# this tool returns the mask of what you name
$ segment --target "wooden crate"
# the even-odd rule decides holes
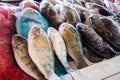
[[[62,76],[62,80],[120,80],[120,56],[116,56],[118,57],[115,57],[111,59],[103,61],[104,62],[97,63],[88,67],[78,70],[77,70],[66,75]]]

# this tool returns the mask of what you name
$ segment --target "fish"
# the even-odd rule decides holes
[[[15,60],[14,55],[12,48],[12,44],[11,43],[12,37],[15,33],[15,25],[16,17],[14,15],[14,11],[9,9],[0,8],[0,79],[3,80],[36,80],[30,76],[20,69]]]
[[[15,58],[17,63],[22,70],[32,77],[38,80],[38,79],[45,80],[44,76],[39,72],[36,66],[33,62],[29,55],[28,51],[28,47],[27,40],[23,37],[17,34],[15,34],[12,38],[12,46],[14,53]]]
[[[115,16],[106,16],[109,18],[113,20],[120,26],[120,19],[117,15]]]
[[[52,45],[50,39],[49,41],[49,37],[48,37],[46,32],[41,28],[37,27],[35,27],[31,28],[31,29],[28,36],[28,48],[29,54],[31,58],[36,65],[40,71],[45,77],[45,78],[49,80],[50,78],[55,76],[56,78],[56,76],[58,77],[54,80],[62,80],[55,74],[54,69],[55,69],[54,62],[54,55]]]
[[[87,63],[85,61],[82,56],[83,56],[83,50],[82,46],[81,37],[80,37],[78,32],[73,25],[72,25],[68,23],[62,23],[59,28],[59,31],[63,38],[65,42],[67,48],[68,54],[75,62],[78,68],[80,68],[87,67]]]
[[[74,8],[69,6],[66,4],[60,2],[54,6],[52,3],[46,1],[42,1],[40,5],[40,11],[50,22],[55,29],[58,29],[60,25],[64,22],[71,23],[69,24],[76,25],[77,22],[81,21],[80,17],[77,12]],[[52,16],[49,16],[50,15]]]
[[[85,56],[90,62],[95,63],[103,61],[104,58],[99,56],[100,55],[98,55],[85,45],[84,44],[83,52]]]
[[[104,16],[102,16],[94,14],[95,15],[92,15],[88,18],[91,20],[89,20],[93,28],[104,40],[110,44],[113,48],[114,49],[118,51],[120,51],[120,27],[118,23],[117,23],[113,20]]]
[[[106,8],[105,7],[95,3],[89,3],[89,2],[85,4],[86,8],[91,10],[92,13],[96,14],[100,14],[106,16],[111,16],[116,14],[114,13],[111,11],[110,11]]]
[[[107,9],[108,9],[116,14],[120,12],[120,10],[119,6],[109,0],[105,0],[103,1]]]
[[[60,34],[55,28],[51,27],[49,27],[47,32],[50,39],[52,43],[54,51],[55,51],[55,53],[61,62],[64,67],[66,68],[67,72],[74,71],[72,69],[69,65],[67,59],[67,52],[65,43],[62,36]]]
[[[43,0],[40,5],[39,9],[43,16],[45,16],[45,17],[51,24],[55,29],[59,29],[58,28],[60,25],[61,24],[64,22],[64,19],[61,17],[60,16],[57,12],[57,11],[53,4],[47,1]]]
[[[104,6],[104,4],[103,0],[84,0],[88,2],[96,3],[100,5]]]
[[[86,23],[87,25],[87,20],[91,13],[88,8],[87,10],[86,8],[79,5],[73,4],[72,6],[76,9],[81,19],[82,24],[83,23]]]
[[[82,1],[76,0],[63,0],[64,3],[68,3],[75,4],[83,6]]]
[[[34,27],[39,27],[43,28],[47,33],[47,30],[50,25],[50,23],[42,16],[43,15],[38,12],[38,11],[31,8],[25,8],[21,13],[19,17],[17,18],[16,23],[16,30],[18,34],[26,38],[27,39],[28,38],[28,34],[31,28]]]
[[[36,10],[39,11],[39,7],[34,0],[24,0],[20,2],[19,5],[20,7],[24,9],[25,8],[31,8]]]
[[[59,14],[62,18],[63,16],[64,22],[69,23],[75,26],[78,22],[81,22],[80,16],[77,11],[74,7],[71,7],[67,5],[60,5],[59,10]]]
[[[102,57],[106,59],[108,59],[113,57],[118,54],[117,53],[117,52],[113,50],[113,48],[106,42],[102,39],[102,37],[97,34],[93,28],[89,25],[84,24],[82,23],[78,23],[76,26],[78,30],[81,34],[83,40],[86,46],[96,53],[97,54]]]

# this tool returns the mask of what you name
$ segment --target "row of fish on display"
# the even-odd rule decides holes
[[[1,41],[5,39],[4,43],[0,45],[6,44],[9,49],[11,49],[10,43],[12,45],[14,56],[13,55],[12,50],[9,51],[9,55],[6,51],[4,55],[4,57],[2,53],[0,53],[0,55],[2,55],[0,58],[0,65],[5,65],[5,66],[0,66],[0,69],[4,68],[0,73],[0,77],[4,75],[4,78],[9,79],[20,80],[34,80],[25,74],[26,73],[35,79],[46,80],[44,79],[53,80],[61,80],[60,77],[61,76],[67,73],[69,73],[77,69],[70,67],[72,66],[69,63],[68,58],[71,58],[73,62],[74,61],[77,68],[78,69],[83,68],[88,66],[87,62],[85,61],[84,56],[91,62],[94,63],[99,62],[104,60],[102,59],[108,59],[116,56],[120,54],[119,52],[120,50],[120,24],[119,13],[115,13],[112,9],[111,11],[106,7],[104,6],[105,2],[99,2],[102,0],[88,0],[90,1],[84,0],[42,0],[42,2],[38,3],[32,0],[24,0],[18,5],[20,6],[14,6],[10,4],[4,3],[0,3],[1,8],[0,9],[0,14],[3,15],[4,13],[4,17],[0,16],[0,23],[1,31],[5,32],[7,31],[10,33],[1,33],[0,36],[3,36],[4,39],[0,38]],[[15,74],[15,78],[12,74],[11,76],[13,70],[8,70],[8,66],[10,69],[14,68],[14,71],[19,72],[20,76],[19,79],[17,74]],[[24,72],[20,72],[19,69],[15,63],[14,60],[14,57],[16,61],[18,65]],[[10,21],[3,22],[4,18],[9,20]],[[118,11],[119,9],[119,5],[114,4],[118,7]],[[16,26],[16,30],[17,34],[15,34],[15,28]],[[5,48],[0,47],[0,52],[1,52],[2,52],[1,48]],[[10,58],[5,58],[5,56],[7,56]],[[6,64],[4,64],[7,63],[7,68],[6,66],[5,68]],[[3,27],[5,29],[2,29],[2,25]],[[10,13],[9,11],[11,11],[11,15]],[[6,37],[6,35],[8,36],[10,37]],[[6,69],[6,73],[4,71]],[[2,17],[3,20],[1,20]],[[5,75],[7,73],[6,77]]]

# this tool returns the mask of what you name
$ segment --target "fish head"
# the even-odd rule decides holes
[[[64,17],[66,22],[73,24],[71,25],[76,25],[77,22],[81,21],[80,17],[77,11],[75,11],[77,10],[73,8],[68,6],[64,6],[62,12],[60,13],[63,13]]]
[[[37,16],[38,14],[39,16],[39,12],[37,10],[30,8],[27,8],[23,9],[23,10],[21,14],[25,16],[25,17],[36,18]]]
[[[34,37],[41,37],[45,35],[47,33],[41,28],[37,27],[33,27],[33,29],[32,27],[29,34]]]
[[[15,34],[12,38],[12,45],[13,49],[22,49],[26,44],[27,46],[27,40],[23,37],[19,35]]]
[[[64,32],[65,30],[69,30],[70,28],[74,28],[73,25],[72,25],[68,23],[62,23],[59,28],[60,33],[61,32]]]
[[[103,22],[102,21],[99,14],[91,14],[89,17],[89,21],[91,25],[97,25],[101,23],[99,22]]]
[[[32,27],[29,33],[29,35],[33,36],[33,37],[41,35],[40,34],[40,28],[38,27]]]
[[[51,3],[46,1],[42,1],[40,5],[40,12],[45,13],[47,13],[47,16],[51,16],[48,14],[55,15],[53,16],[57,15],[57,13],[55,7],[54,8],[53,4],[51,4]]]
[[[48,30],[48,32],[56,32],[56,29],[52,27],[49,27]]]
[[[55,35],[53,34],[57,32],[57,30],[55,28],[51,27],[49,27],[47,31],[49,38],[52,34]]]
[[[78,22],[76,26],[77,30],[82,31],[87,31],[89,28],[89,26],[85,24],[79,22],[79,24]]]

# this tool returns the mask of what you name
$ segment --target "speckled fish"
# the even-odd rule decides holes
[[[59,32],[55,29],[51,27],[49,28],[48,29],[48,35],[52,43],[53,47],[53,49],[54,49],[56,54],[61,62],[68,72],[72,71],[72,70],[69,65],[67,59],[67,52],[64,40],[63,39]]]
[[[103,61],[103,58],[98,55],[89,48],[86,46],[84,46],[83,51],[86,58],[93,63],[95,63]]]
[[[50,79],[52,77],[57,76],[54,72],[54,55],[51,42],[50,41],[47,35],[43,29],[41,28],[33,27],[30,31],[28,37],[28,48],[30,56],[35,64],[36,64],[38,68],[45,77],[46,79]],[[58,80],[60,79],[56,79],[54,80]]]
[[[87,66],[87,65],[83,58],[82,57],[83,53],[82,48],[82,46],[79,34],[75,28],[70,24],[66,23],[62,23],[64,24],[61,24],[60,28],[59,26],[59,31],[61,35],[62,35],[66,45],[68,53],[71,57],[76,63],[78,67],[78,68],[82,68]]]
[[[48,19],[51,24],[54,28],[58,29],[58,28],[60,25],[61,24],[64,22],[64,19],[60,17],[58,13],[57,12],[57,11],[53,5],[53,4],[47,1],[43,0],[40,5],[40,11],[46,18],[47,19]]]
[[[98,4],[94,3],[86,3],[85,5],[87,6],[85,7],[89,9],[93,12],[91,13],[100,14],[106,16],[116,15],[114,13],[110,11],[106,8]]]
[[[97,53],[95,54],[99,54],[98,55],[107,59],[112,57],[116,55],[114,54],[117,54],[111,47],[109,44],[104,41],[103,40],[95,31],[90,25],[86,25],[81,23],[79,23],[78,22],[77,27],[81,34],[83,38],[82,38],[87,47],[88,47],[93,51]]]
[[[117,24],[119,23],[117,23],[113,20],[109,18],[103,16],[97,15],[91,15],[89,19],[90,19],[90,22],[95,31],[106,41],[112,46],[115,50],[120,51],[120,26]]]
[[[17,33],[25,37],[26,38],[28,38],[28,34],[30,29],[32,29],[30,28],[36,26],[39,27],[43,28],[47,33],[47,30],[50,25],[48,21],[37,11],[31,8],[26,8],[21,12],[20,17],[19,16],[16,22],[16,27]]]
[[[36,79],[45,80],[45,78],[43,76],[38,70],[32,60],[29,55],[28,50],[27,40],[21,36],[17,35],[14,35],[12,38],[12,45],[14,53],[15,58],[17,63],[21,69],[27,73],[29,75]]]

